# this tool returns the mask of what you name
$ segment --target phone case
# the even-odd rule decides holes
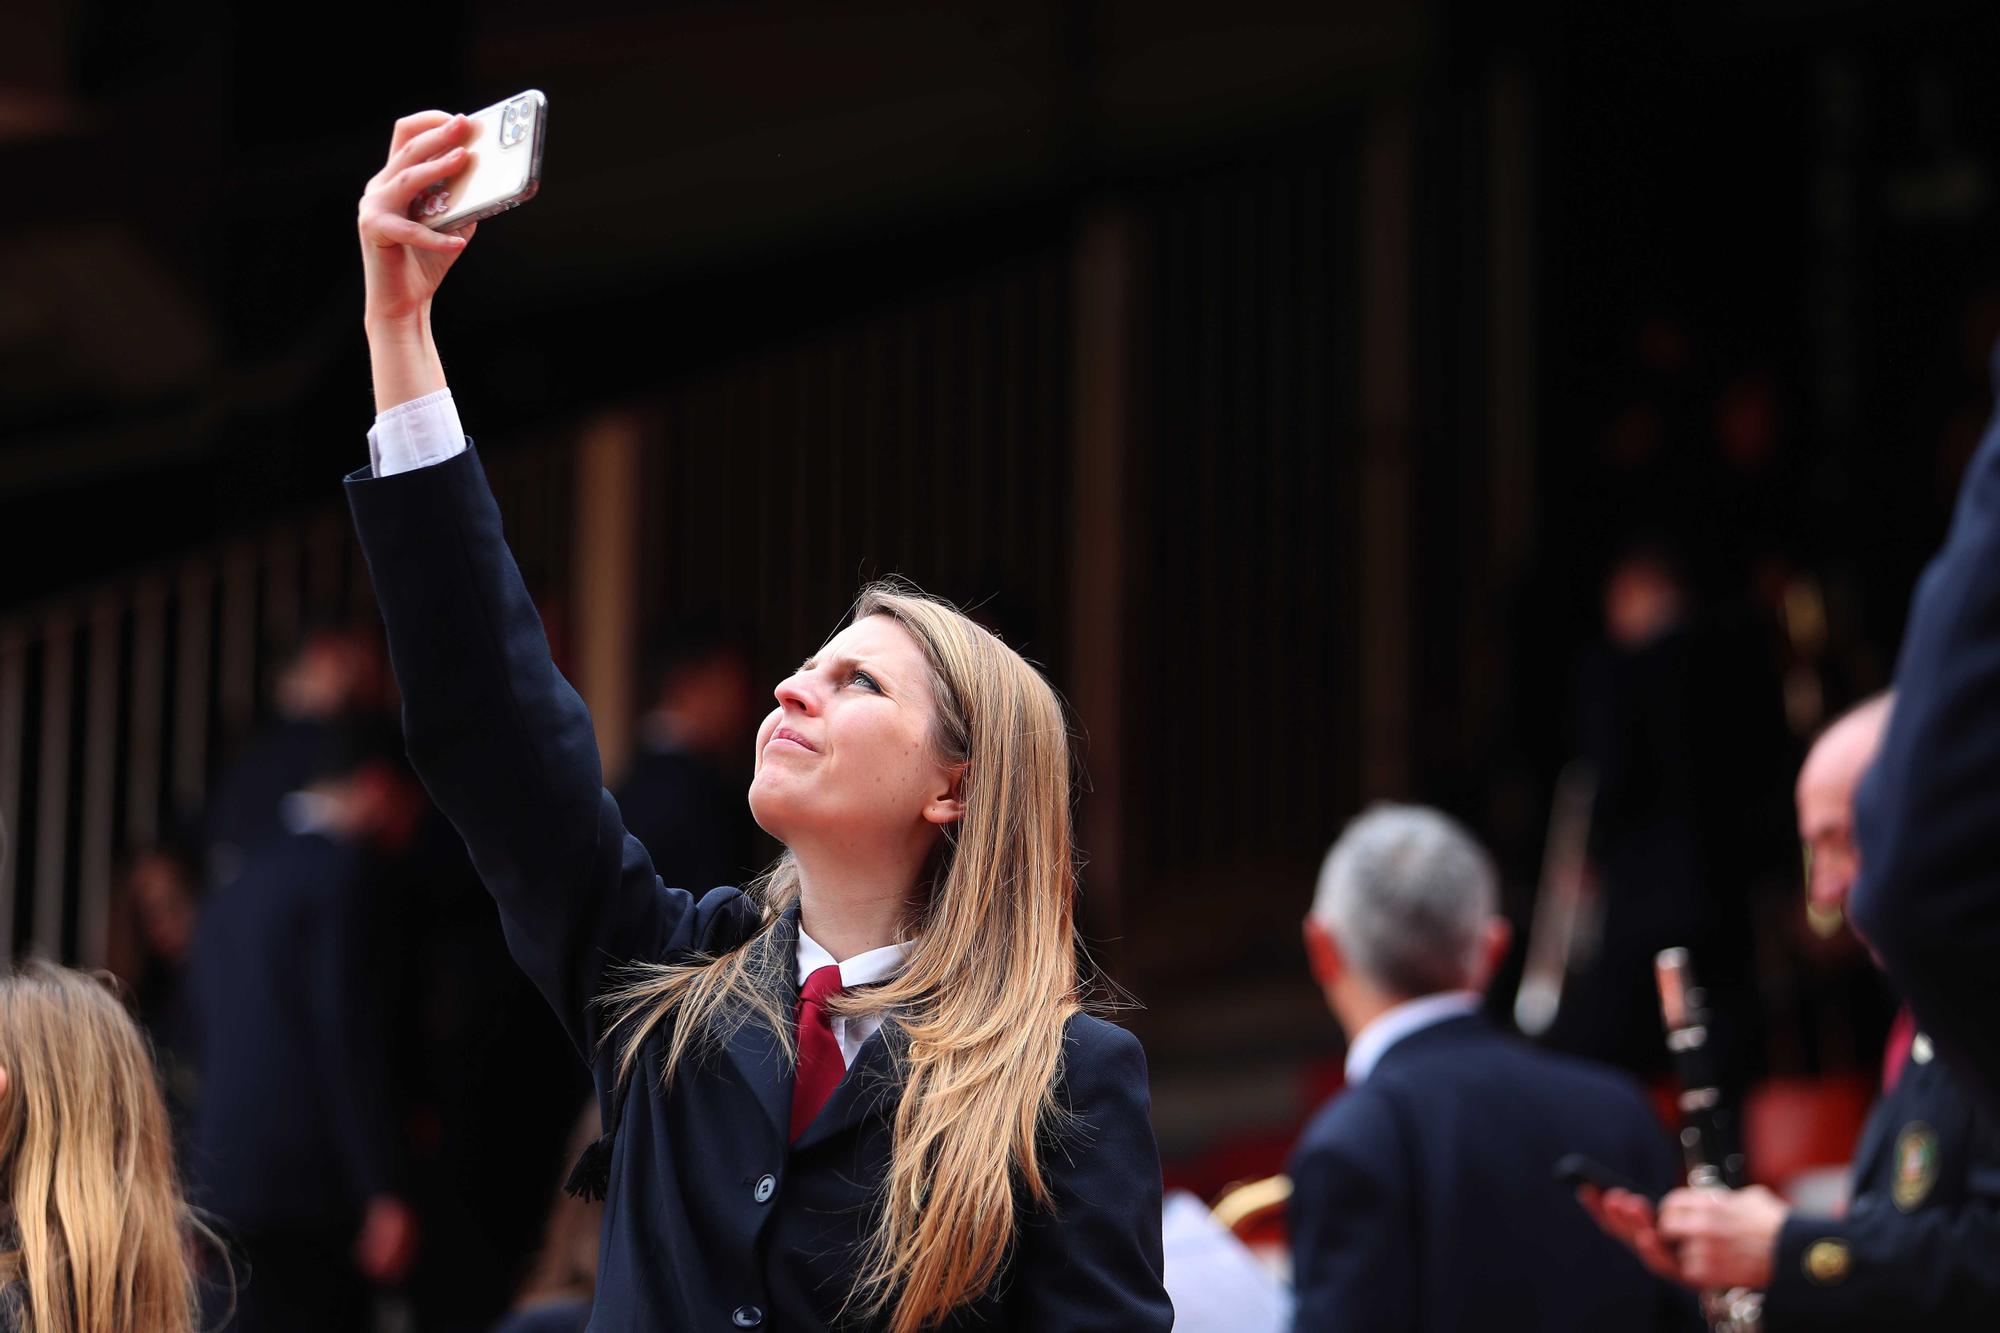
[[[477,131],[469,144],[466,164],[456,174],[429,187],[412,201],[411,217],[434,230],[448,230],[512,209],[534,197],[538,190],[547,119],[547,99],[539,90],[530,89],[471,115]]]

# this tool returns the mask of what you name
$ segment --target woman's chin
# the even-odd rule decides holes
[[[749,806],[753,819],[762,830],[782,843],[788,842],[788,832],[796,822],[796,812],[786,794],[761,781],[753,781],[749,793]]]

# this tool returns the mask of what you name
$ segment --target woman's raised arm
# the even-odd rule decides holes
[[[735,890],[716,891],[697,908],[687,892],[662,887],[643,848],[626,834],[616,804],[603,789],[594,729],[583,702],[553,665],[543,627],[502,532],[501,518],[474,452],[467,448],[433,464],[350,477],[347,492],[375,589],[401,694],[408,753],[434,799],[463,837],[483,880],[500,907],[510,950],[551,1002],[585,1056],[594,1059],[603,1017],[594,1003],[607,966],[725,944],[752,912]],[[463,246],[404,217],[414,195],[452,168],[467,121],[431,111],[399,121],[388,161],[361,199],[359,222],[367,287],[366,317],[379,412],[436,393],[446,387],[429,325],[430,301]]]
[[[389,155],[382,169],[369,181],[358,206],[357,226],[362,250],[365,289],[364,326],[368,334],[377,413],[447,387],[430,326],[431,305],[439,285],[477,231],[475,222],[454,233],[440,233],[409,218],[411,202],[429,185],[460,168],[473,127],[468,117],[427,110],[401,119],[394,128]]]

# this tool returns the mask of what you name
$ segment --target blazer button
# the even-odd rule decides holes
[[[764,1315],[760,1308],[753,1305],[746,1305],[736,1309],[732,1315],[732,1323],[739,1328],[756,1328],[762,1324]]]
[[[776,1187],[776,1181],[774,1176],[770,1174],[765,1174],[756,1181],[753,1190],[753,1199],[759,1204],[767,1204],[774,1195]]]

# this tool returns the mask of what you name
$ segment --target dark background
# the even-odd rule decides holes
[[[461,413],[493,463],[523,554],[563,645],[589,525],[573,484],[577,438],[612,409],[644,433],[644,503],[632,560],[645,619],[721,602],[751,626],[771,680],[834,626],[862,578],[894,571],[983,609],[1073,700],[1093,785],[1081,805],[1089,930],[1152,1050],[1162,1148],[1191,1182],[1269,1167],[1339,1049],[1294,942],[1320,854],[1366,799],[1421,798],[1459,812],[1496,846],[1525,923],[1555,770],[1577,747],[1578,673],[1597,639],[1605,571],[1637,541],[1670,552],[1758,721],[1702,770],[1752,817],[1722,878],[1759,922],[1797,913],[1788,790],[1805,739],[1831,711],[1886,683],[1908,594],[1987,409],[1986,353],[2000,322],[1994,246],[1998,17],[1990,5],[1765,0],[1695,3],[809,3],[432,5],[372,16],[293,6],[20,1],[0,63],[0,541],[8,573],[0,638],[0,794],[14,829],[12,942],[89,960],[110,847],[186,813],[209,765],[260,713],[259,681],[305,610],[366,600],[341,534],[337,478],[363,462],[370,404],[353,208],[399,114],[430,106],[470,111],[535,85],[551,103],[542,197],[486,225],[440,299],[436,326]],[[1823,1036],[1799,1024],[1760,1059],[1771,1069],[1825,1065]],[[165,677],[142,670],[147,605],[164,606]]]

